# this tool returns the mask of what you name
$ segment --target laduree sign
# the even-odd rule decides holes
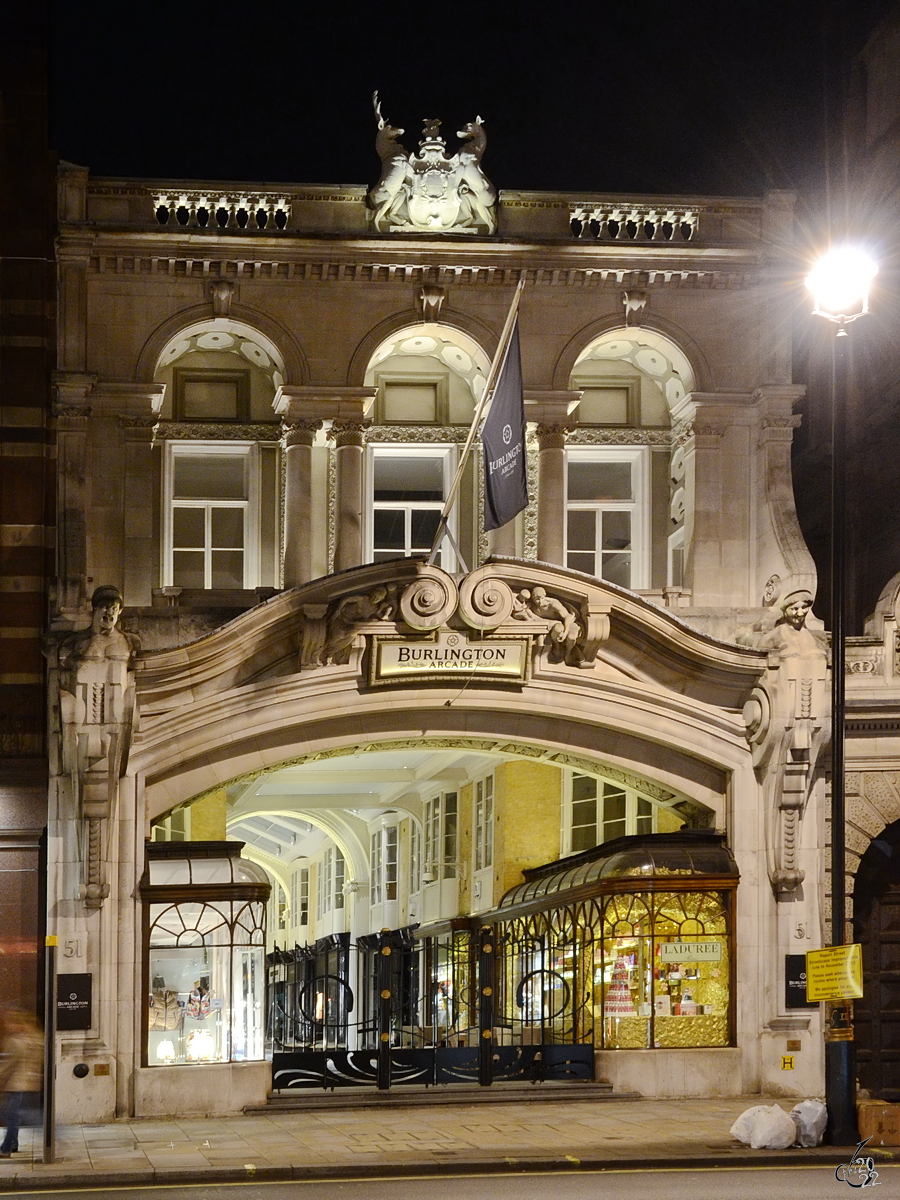
[[[851,944],[810,951],[806,955],[806,993],[808,1001],[817,1001],[860,998],[864,995],[861,945]]]
[[[682,962],[686,963],[707,962],[720,962],[722,958],[722,942],[714,940],[685,940],[673,942],[660,942],[660,961],[665,962]]]
[[[474,677],[524,681],[528,675],[530,638],[500,637],[471,639],[461,632],[444,630],[434,639],[373,638],[370,683],[385,683],[412,677],[418,679],[455,677],[464,679]]]

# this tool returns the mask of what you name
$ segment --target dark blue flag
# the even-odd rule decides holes
[[[486,531],[504,526],[528,505],[525,445],[525,421],[518,327],[516,318],[489,412],[481,432],[484,456],[485,499],[484,526]]]

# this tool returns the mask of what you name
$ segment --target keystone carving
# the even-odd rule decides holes
[[[121,630],[118,624],[124,601],[114,586],[101,586],[93,592],[91,626],[63,641],[58,655],[63,769],[70,777],[84,829],[85,858],[82,897],[87,908],[99,908],[110,892],[105,878],[104,845],[106,834],[105,826],[114,809],[118,796],[119,780],[125,769],[134,720],[134,661],[141,648],[138,638]]]
[[[801,824],[815,779],[821,751],[830,733],[829,701],[826,677],[827,651],[824,637],[805,626],[814,599],[808,591],[800,590],[787,593],[780,602],[780,615],[773,625],[770,613],[752,629],[738,636],[738,643],[769,651],[769,675],[766,687],[755,689],[743,712],[747,738],[753,753],[753,765],[766,796],[766,835],[769,880],[776,894],[792,894],[805,878],[797,863]]]

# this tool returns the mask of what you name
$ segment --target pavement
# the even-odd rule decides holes
[[[297,1179],[329,1179],[454,1173],[583,1170],[697,1166],[837,1165],[848,1160],[851,1152],[835,1147],[756,1152],[732,1139],[728,1131],[735,1118],[749,1105],[777,1102],[758,1097],[672,1100],[535,1098],[531,1093],[527,1102],[434,1103],[420,1106],[382,1104],[376,1110],[354,1107],[350,1096],[339,1106],[207,1118],[127,1119],[108,1124],[59,1128],[54,1163],[41,1162],[42,1130],[21,1130],[21,1152],[0,1163],[0,1194],[30,1190]],[[882,1162],[900,1161],[900,1148],[871,1151]],[[793,1102],[781,1099],[782,1107],[789,1110]]]

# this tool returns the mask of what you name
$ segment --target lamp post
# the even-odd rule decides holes
[[[822,258],[805,281],[815,300],[814,315],[822,316],[833,324],[831,394],[831,559],[830,589],[832,636],[831,715],[831,845],[832,901],[831,940],[833,946],[844,945],[846,894],[845,861],[845,627],[846,525],[846,412],[848,325],[868,311],[868,289],[878,268],[863,252],[851,247],[835,247]],[[832,1145],[855,1146],[858,1140],[855,1094],[855,1060],[852,1019],[852,1001],[840,1000],[827,1005],[825,1039],[826,1100],[828,1112],[827,1138]]]

